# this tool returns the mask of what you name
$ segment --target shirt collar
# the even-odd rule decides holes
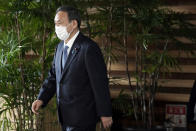
[[[67,45],[64,40],[64,44],[64,48],[66,44],[69,48],[70,50],[75,40],[79,33],[79,32],[78,30],[76,34],[75,32],[75,34],[67,43]]]

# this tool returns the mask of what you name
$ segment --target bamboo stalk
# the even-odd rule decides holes
[[[21,83],[23,87],[25,87],[24,78],[22,64],[21,60],[22,62],[22,54],[20,51],[19,56],[19,63],[20,73],[22,81],[21,82],[23,83]],[[21,46],[20,31],[20,29],[18,17],[18,11],[16,14],[16,26],[18,38],[18,42],[20,48]],[[22,119],[22,106],[19,105],[19,122],[20,124],[19,128],[21,131],[23,126]],[[20,101],[19,102],[20,104]]]
[[[128,58],[128,54],[127,39],[127,32],[126,28],[127,30],[126,23],[127,25],[126,21],[125,8],[126,3],[125,2],[126,1],[122,1],[124,2],[123,20],[123,42],[125,49],[125,57],[124,55],[125,59],[126,72],[128,79],[128,81],[131,92],[133,92],[133,88],[131,82],[131,77],[129,71],[129,67],[128,69],[129,65]],[[134,112],[134,116],[137,122],[137,119],[138,121],[137,110],[135,104],[134,93],[129,94],[131,95],[131,101],[133,108]]]
[[[111,4],[110,8],[110,12],[109,15],[110,13],[109,22],[109,50],[110,54],[108,60],[109,58],[108,62],[109,60],[109,68],[108,73],[110,77],[111,70],[112,60],[111,60],[112,46],[113,45],[112,42],[112,27],[113,13],[112,14],[113,9],[112,4]]]
[[[91,26],[89,22],[89,15],[87,10],[85,11],[86,15],[86,19],[87,17],[86,22],[88,31],[88,35],[90,39],[91,37]]]

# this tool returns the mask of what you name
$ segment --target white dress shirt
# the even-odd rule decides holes
[[[66,43],[65,42],[64,40],[64,47],[65,49],[65,45],[66,45],[70,48],[67,49],[67,56],[68,56],[72,46],[75,40],[79,33],[79,31]]]

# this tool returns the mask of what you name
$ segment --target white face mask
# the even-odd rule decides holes
[[[67,40],[69,37],[71,33],[72,32],[68,33],[67,28],[66,26],[55,26],[55,30],[57,37],[61,40]],[[69,25],[68,24],[68,26],[69,26]]]

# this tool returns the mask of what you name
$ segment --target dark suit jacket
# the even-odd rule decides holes
[[[43,107],[45,107],[49,101],[54,95],[56,92],[57,100],[58,114],[59,122],[64,125],[85,127],[94,124],[99,120],[100,116],[112,116],[112,112],[110,96],[108,85],[108,81],[107,72],[106,66],[104,62],[103,56],[99,47],[95,42],[85,36],[80,32],[72,46],[72,47],[68,56],[66,64],[63,70],[61,68],[61,59],[63,48],[63,41],[59,43],[56,49],[52,65],[47,77],[44,82],[42,87],[39,92],[38,99],[43,101]]]
[[[187,120],[189,123],[194,122],[195,124],[196,121],[194,119],[194,111],[196,104],[196,82],[195,80],[190,94],[189,102],[187,108]]]

